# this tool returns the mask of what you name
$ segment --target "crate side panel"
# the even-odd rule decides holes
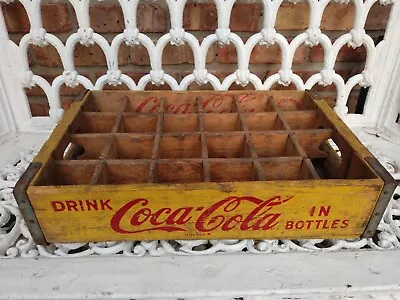
[[[365,228],[380,192],[382,186],[379,180],[348,180],[337,185],[320,180],[304,182],[265,182],[177,185],[158,185],[142,188],[138,185],[115,186],[75,187],[55,187],[44,189],[40,187],[30,187],[28,193],[41,227],[48,242],[73,242],[119,240],[190,239],[259,239],[346,238],[359,237]]]

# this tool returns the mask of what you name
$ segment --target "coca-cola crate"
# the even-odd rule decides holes
[[[227,92],[193,91],[189,92],[143,91],[89,91],[82,100],[72,105],[17,185],[14,193],[36,243],[174,239],[290,239],[317,238],[351,238],[372,236],[395,187],[393,179],[323,100],[316,100],[309,92],[295,91],[243,91]]]

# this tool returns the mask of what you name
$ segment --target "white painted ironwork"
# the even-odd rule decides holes
[[[399,130],[395,120],[399,109],[400,89],[395,81],[400,77],[400,36],[397,31],[400,26],[400,5],[398,1],[393,4],[390,18],[384,40],[376,46],[364,29],[369,10],[377,0],[351,0],[355,7],[355,15],[353,28],[334,42],[320,30],[321,20],[329,0],[307,0],[310,10],[309,29],[298,35],[290,42],[275,30],[275,22],[282,0],[262,0],[264,7],[264,18],[262,31],[251,36],[245,43],[236,33],[230,31],[230,16],[235,0],[215,0],[218,14],[218,27],[215,33],[207,36],[201,42],[192,34],[182,28],[183,12],[186,0],[166,0],[171,18],[171,30],[156,41],[138,30],[136,19],[138,0],[119,0],[124,15],[125,30],[114,37],[111,43],[91,28],[89,18],[89,0],[70,0],[75,11],[78,23],[78,30],[69,36],[65,44],[56,36],[45,31],[42,24],[40,10],[41,0],[20,0],[27,12],[31,26],[29,33],[23,36],[18,46],[10,41],[0,7],[0,45],[4,55],[0,56],[0,97],[0,113],[9,116],[0,126],[0,138],[3,131],[12,132],[16,127],[21,131],[33,131],[51,129],[62,115],[59,90],[63,84],[73,87],[80,84],[89,89],[102,89],[105,84],[117,85],[126,84],[131,90],[144,89],[148,83],[169,85],[172,89],[181,90],[187,89],[190,83],[204,84],[211,83],[216,90],[226,90],[235,82],[244,86],[251,84],[257,89],[269,89],[276,83],[287,85],[292,83],[300,90],[311,88],[315,85],[336,85],[337,93],[336,112],[350,124],[372,126],[366,131],[383,135],[393,142]],[[158,256],[168,254],[189,255],[196,254],[201,255],[222,252],[239,252],[264,253],[298,251],[332,251],[342,249],[372,248],[377,250],[400,248],[400,200],[392,199],[374,239],[338,240],[307,240],[299,241],[281,240],[257,241],[251,240],[201,241],[105,242],[101,243],[55,244],[45,247],[35,245],[25,225],[12,195],[12,188],[37,150],[29,150],[22,153],[9,165],[0,171],[0,255],[6,257],[27,257],[46,256],[51,257],[119,254],[129,256]],[[60,55],[64,71],[49,84],[43,77],[33,74],[29,68],[27,50],[30,44],[41,46],[52,44]],[[107,61],[108,72],[93,83],[87,78],[79,74],[75,68],[73,54],[77,43],[87,46],[98,44],[103,51]],[[137,82],[121,72],[118,66],[118,49],[123,42],[130,46],[141,44],[148,50],[152,70]],[[163,49],[169,43],[176,45],[188,43],[193,51],[195,68],[193,72],[178,82],[163,70],[162,61]],[[224,44],[232,43],[236,48],[238,59],[237,70],[221,81],[206,69],[206,55],[210,46],[217,42]],[[263,81],[249,70],[249,61],[252,50],[257,44],[280,45],[282,56],[280,70]],[[303,43],[311,47],[319,44],[323,47],[325,56],[323,68],[305,82],[291,70],[294,54]],[[350,78],[347,82],[334,70],[336,58],[341,48],[347,44],[353,47],[364,46],[368,52],[364,70]],[[24,89],[39,85],[49,99],[50,117],[32,117]],[[347,100],[350,93],[356,84],[371,87],[363,115],[347,114]],[[400,177],[397,156],[387,154],[393,144],[387,141],[386,151],[375,147],[376,143],[368,145],[394,176]],[[391,4],[393,0],[378,0],[382,5]],[[344,5],[348,5],[349,1],[338,0]],[[368,142],[369,138],[364,138],[363,142]]]
[[[172,255],[200,255],[213,254],[221,252],[237,253],[246,252],[256,254],[277,253],[295,251],[335,251],[343,249],[359,249],[364,248],[376,250],[393,249],[400,249],[400,199],[395,196],[390,203],[380,224],[375,238],[365,239],[331,240],[316,239],[310,240],[219,240],[200,240],[188,241],[178,240],[111,242],[63,244],[52,244],[46,247],[35,245],[22,217],[12,194],[12,190],[16,182],[38,150],[25,150],[10,164],[0,171],[0,257],[35,257],[39,256],[50,257],[81,257],[91,255],[155,256]],[[400,178],[400,170],[396,162],[376,151],[372,144],[366,143],[395,178]],[[400,187],[397,191],[400,195]]]
[[[60,39],[43,28],[40,10],[41,0],[20,0],[28,15],[31,27],[29,33],[23,36],[18,46],[9,41],[2,41],[2,46],[10,55],[12,51],[17,54],[10,56],[13,61],[9,63],[10,68],[2,71],[9,72],[20,86],[20,91],[12,92],[18,95],[13,110],[19,129],[24,130],[39,129],[50,129],[62,115],[59,89],[64,84],[71,87],[81,84],[88,89],[102,89],[105,84],[117,85],[124,84],[133,90],[145,88],[150,82],[157,85],[166,84],[176,90],[186,90],[192,81],[200,85],[210,83],[216,90],[227,90],[235,82],[244,86],[251,84],[257,89],[269,89],[276,83],[287,85],[292,83],[300,90],[309,89],[317,84],[325,86],[335,84],[337,92],[336,112],[348,122],[361,125],[378,126],[383,130],[399,133],[398,126],[393,126],[399,109],[392,109],[399,101],[391,98],[385,89],[389,84],[385,81],[394,79],[380,76],[383,72],[389,73],[400,64],[397,53],[400,49],[400,38],[397,31],[400,23],[400,3],[394,3],[384,41],[375,46],[373,40],[364,29],[368,14],[373,4],[378,1],[382,5],[392,4],[395,0],[352,0],[355,10],[353,29],[333,41],[319,29],[324,11],[330,0],[307,0],[310,10],[308,30],[299,34],[290,42],[275,29],[275,22],[279,8],[284,0],[262,0],[264,11],[263,27],[260,32],[253,35],[245,42],[235,33],[230,30],[230,17],[232,8],[236,0],[215,0],[218,16],[218,27],[214,34],[207,35],[201,42],[192,34],[183,29],[183,11],[187,0],[166,0],[171,18],[171,30],[156,41],[138,30],[136,14],[139,0],[119,0],[124,15],[125,27],[123,32],[115,36],[111,43],[90,27],[89,10],[90,0],[70,0],[76,14],[79,30],[69,36],[64,45]],[[28,65],[27,50],[30,44],[41,46],[52,45],[60,56],[64,71],[49,84],[43,77],[33,74]],[[73,54],[77,42],[87,47],[97,43],[103,51],[107,62],[107,73],[92,83],[89,79],[78,73],[75,67]],[[162,62],[163,50],[168,43],[179,45],[186,43],[191,47],[194,57],[194,71],[178,82],[170,75],[164,72]],[[149,73],[136,82],[132,78],[121,72],[118,63],[118,50],[123,42],[130,46],[141,44],[146,48],[149,55],[151,68]],[[209,47],[216,42],[223,44],[232,43],[236,48],[238,60],[237,70],[222,81],[206,69],[206,57]],[[263,81],[249,70],[250,53],[257,44],[263,44],[269,46],[276,44],[280,47],[282,55],[280,70]],[[311,47],[321,44],[324,51],[324,67],[305,82],[291,70],[295,51],[304,44]],[[334,69],[337,56],[341,48],[347,44],[354,48],[362,46],[366,48],[367,56],[364,70],[359,74],[354,75],[346,82]],[[30,88],[36,85],[40,86],[47,96],[50,108],[49,117],[32,117],[22,88]],[[347,101],[350,93],[356,85],[367,87],[372,86],[362,115],[348,114]],[[3,20],[0,16],[0,36],[4,38],[8,34]],[[344,5],[349,5],[350,0],[334,0]],[[7,2],[11,0],[1,0]]]

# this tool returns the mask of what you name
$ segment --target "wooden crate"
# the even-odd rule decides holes
[[[323,100],[316,100],[309,92],[293,91],[182,92],[148,91],[91,91],[67,112],[16,187],[14,193],[36,243],[171,239],[293,239],[316,238],[351,238],[372,236],[395,187],[395,183],[392,178]]]

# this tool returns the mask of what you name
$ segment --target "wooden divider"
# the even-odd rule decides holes
[[[210,104],[210,98],[197,94],[192,97],[176,98],[152,97],[144,100],[123,96],[119,98],[99,101],[94,97],[84,105],[82,111],[77,115],[73,132],[68,132],[64,145],[70,143],[77,149],[76,154],[65,157],[79,162],[59,161],[61,155],[57,156],[54,166],[56,174],[63,174],[70,169],[67,164],[87,166],[87,172],[91,173],[89,184],[156,183],[287,180],[318,179],[323,172],[313,162],[334,155],[324,147],[325,141],[334,135],[330,123],[323,119],[313,102],[305,100],[295,103],[260,95],[259,101],[246,103],[240,95],[224,96]],[[335,170],[335,176],[344,176],[342,168],[340,172]],[[75,179],[79,182],[79,176],[66,184],[76,184]],[[82,184],[87,182],[87,173],[82,178]]]

